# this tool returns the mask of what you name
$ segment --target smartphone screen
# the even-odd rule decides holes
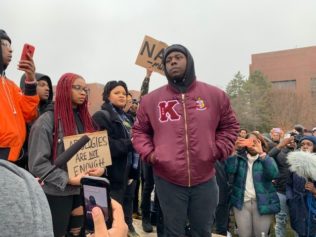
[[[111,208],[110,207],[110,200],[108,190],[108,184],[102,181],[98,180],[94,180],[90,178],[82,178],[85,180],[82,182],[83,196],[84,200],[85,222],[85,229],[90,232],[94,232],[94,225],[92,215],[92,210],[94,207],[98,207],[102,210],[107,226],[109,227],[111,217],[110,212]]]

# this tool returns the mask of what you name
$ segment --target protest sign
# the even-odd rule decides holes
[[[64,137],[63,142],[64,140],[64,145],[65,149],[69,148],[73,144],[80,139],[81,136],[86,135],[90,138],[90,141],[73,156],[67,163],[69,178],[75,177],[76,176],[89,170],[87,169],[100,167],[103,168],[112,164],[110,152],[109,147],[107,130],[103,131],[90,133],[81,134],[70,136]]]
[[[151,37],[147,36],[145,36],[140,50],[135,63],[140,66],[147,68],[151,68],[152,70],[161,74],[164,75],[162,60],[163,58],[163,52],[166,47],[168,47],[168,45]]]

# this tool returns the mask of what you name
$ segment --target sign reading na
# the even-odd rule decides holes
[[[147,68],[151,68],[152,70],[161,74],[164,75],[163,66],[162,62],[164,49],[169,46],[168,45],[151,37],[147,36],[145,36],[140,50],[135,63],[140,66]]]
[[[99,167],[104,168],[112,164],[110,152],[109,147],[107,130],[102,131],[91,133],[87,133],[64,137],[64,145],[65,149],[69,148],[72,145],[77,141],[84,135],[87,135],[91,140],[73,156],[67,163],[68,172],[69,178],[75,177],[76,176],[87,171],[92,168],[96,168]]]

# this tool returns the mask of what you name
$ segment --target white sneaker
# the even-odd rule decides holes
[[[227,233],[227,237],[232,237],[232,235],[228,230]]]

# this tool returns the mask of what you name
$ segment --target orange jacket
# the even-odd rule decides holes
[[[16,161],[18,158],[26,136],[26,122],[30,122],[37,117],[37,108],[39,101],[38,95],[30,96],[23,95],[19,87],[16,86],[15,83],[4,77],[0,77],[0,144],[0,148],[10,148],[8,160],[12,161]]]

